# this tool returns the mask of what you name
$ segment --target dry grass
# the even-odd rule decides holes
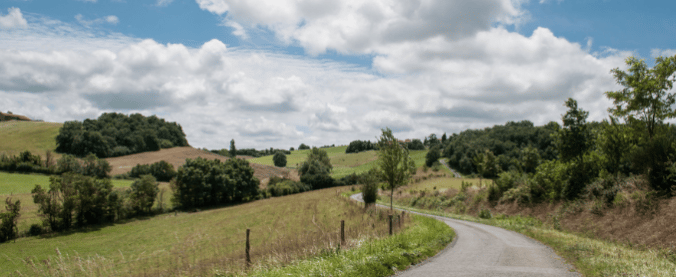
[[[181,276],[210,275],[216,272],[224,274],[238,274],[244,272],[244,241],[246,228],[251,229],[253,269],[284,264],[294,260],[334,250],[339,246],[339,228],[341,219],[346,220],[347,247],[351,247],[364,238],[381,236],[387,232],[386,215],[378,211],[364,212],[362,207],[339,195],[335,188],[263,200],[236,206],[193,213],[168,214],[146,219],[133,220],[126,223],[61,234],[51,237],[18,239],[16,243],[0,244],[0,276],[15,272],[30,275],[76,276]]]
[[[4,153],[8,155],[16,155],[23,151],[28,150],[32,153],[40,155],[44,158],[44,156],[47,150],[54,152],[56,148],[56,138],[59,128],[63,125],[60,123],[37,122],[15,121],[9,121],[7,122],[0,122],[0,154]],[[54,153],[56,158],[61,155]]]

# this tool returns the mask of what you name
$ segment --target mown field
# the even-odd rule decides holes
[[[49,150],[53,152],[56,148],[56,143],[55,139],[58,134],[59,129],[63,125],[60,123],[36,122],[13,121],[8,122],[0,122],[0,150],[0,154],[4,153],[8,155],[15,155],[23,151],[28,150],[35,154],[41,155],[44,159],[45,152]],[[56,153],[55,157],[60,157]]]
[[[96,227],[43,237],[18,238],[15,242],[0,244],[0,275],[4,276],[16,272],[28,275],[115,275],[119,276],[196,275],[212,274],[216,272],[241,272],[244,259],[245,232],[247,228],[251,229],[252,261],[259,267],[285,263],[291,260],[320,253],[326,249],[336,248],[339,243],[339,232],[340,220],[346,220],[347,248],[357,244],[360,238],[381,236],[387,231],[386,216],[377,212],[365,213],[362,206],[338,194],[338,187],[306,193],[257,201],[236,206],[191,213],[166,214],[150,218],[137,219],[122,223]]]
[[[347,146],[336,146],[338,147],[321,148],[327,152],[333,166],[332,177],[339,178],[349,175],[353,173],[359,174],[367,171],[375,166],[377,158],[377,151],[368,151],[357,153],[345,153]],[[287,155],[287,168],[295,168],[305,161],[310,150],[297,150],[291,152],[291,155]],[[424,163],[427,150],[410,151],[411,158],[415,161],[416,167],[421,167]],[[272,156],[265,156],[248,160],[250,162],[265,165],[273,165]]]

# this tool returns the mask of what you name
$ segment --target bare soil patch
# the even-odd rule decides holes
[[[138,164],[151,164],[163,160],[173,165],[176,169],[184,164],[186,159],[194,159],[198,157],[211,160],[216,159],[224,161],[229,158],[223,156],[186,146],[187,147],[176,147],[168,149],[163,149],[159,151],[139,153],[120,157],[110,158],[106,158],[112,168],[111,175],[123,174],[129,172],[132,168]],[[262,181],[271,177],[276,176],[295,180],[299,180],[298,174],[293,170],[286,168],[281,168],[251,163],[250,164],[254,170],[254,174],[258,179]],[[244,156],[238,158],[249,159],[252,157]]]

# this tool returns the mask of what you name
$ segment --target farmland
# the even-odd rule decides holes
[[[359,238],[382,236],[386,231],[385,218],[377,213],[364,213],[360,206],[339,195],[336,188],[256,201],[241,205],[192,213],[166,214],[150,218],[130,220],[124,223],[101,226],[43,237],[20,238],[14,243],[0,244],[0,253],[4,254],[0,262],[0,276],[17,271],[26,274],[46,275],[50,274],[75,275],[85,272],[95,272],[102,275],[148,275],[171,274],[194,275],[212,274],[216,269],[227,272],[238,272],[242,270],[245,232],[247,228],[251,229],[252,258],[256,267],[268,266],[286,263],[292,260],[320,253],[324,249],[336,246],[339,238],[338,233],[341,219],[346,220],[346,234],[349,246],[359,243]]]
[[[0,154],[4,153],[8,155],[15,155],[23,151],[27,150],[44,157],[46,151],[48,150],[53,152],[56,148],[56,143],[55,139],[62,124],[60,123],[37,122],[15,121],[1,122],[0,123]]]

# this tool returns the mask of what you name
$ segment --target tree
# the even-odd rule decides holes
[[[325,150],[314,147],[308,154],[305,162],[301,164],[299,171],[301,177],[301,181],[309,185],[314,189],[324,188],[333,186],[333,179],[330,175],[332,168],[327,152]]]
[[[648,68],[644,60],[630,57],[625,61],[629,68],[628,73],[616,68],[611,70],[618,84],[625,87],[619,91],[609,91],[605,93],[608,98],[612,100],[615,106],[607,110],[614,116],[624,118],[627,123],[634,125],[641,125],[646,131],[650,141],[655,134],[657,128],[662,125],[663,121],[675,117],[676,113],[672,107],[676,101],[675,92],[668,92],[673,88],[674,76],[676,69],[676,56],[671,57],[656,57],[654,68]]]
[[[6,210],[8,212],[0,213],[0,243],[11,240],[16,238],[18,231],[17,227],[18,219],[20,216],[21,205],[20,200],[12,201],[11,197],[5,198]]]
[[[426,164],[428,167],[432,167],[433,166],[435,162],[437,162],[441,155],[440,152],[440,146],[438,145],[436,145],[430,149],[426,155]]]
[[[586,122],[588,112],[578,108],[577,101],[571,98],[568,98],[564,105],[570,109],[562,117],[564,127],[559,131],[557,144],[561,158],[564,162],[573,159],[581,160],[584,153],[586,153],[590,145],[589,141],[590,137]]]
[[[229,151],[230,157],[236,157],[237,151],[235,146],[235,142],[233,138],[230,142],[230,149]]]
[[[273,157],[273,161],[275,166],[278,167],[285,167],[287,163],[287,159],[285,154],[281,152],[276,152]]]
[[[447,136],[445,132],[444,132],[442,136],[441,141],[443,143],[445,143],[447,139]]]
[[[143,175],[140,179],[133,182],[131,186],[131,192],[130,197],[132,208],[138,212],[150,213],[152,207],[159,191],[158,184],[155,178],[151,175]]]
[[[307,145],[303,143],[302,142],[298,148],[298,150],[304,150],[309,149],[311,148]]]
[[[486,149],[482,152],[476,152],[473,161],[479,175],[480,180],[479,185],[481,188],[482,184],[482,177],[496,177],[499,172],[499,168],[498,166],[497,159],[493,153],[490,150]]]
[[[390,129],[388,128],[382,130],[382,134],[379,138],[378,143],[379,148],[377,166],[377,171],[378,177],[386,182],[387,189],[390,189],[391,193],[391,210],[393,210],[393,205],[392,201],[394,189],[407,183],[411,175],[415,174],[416,168],[412,159],[410,158],[408,150],[400,145]]]
[[[378,187],[377,172],[372,168],[362,179],[362,197],[364,201],[366,207],[367,207],[376,203],[378,191]]]

